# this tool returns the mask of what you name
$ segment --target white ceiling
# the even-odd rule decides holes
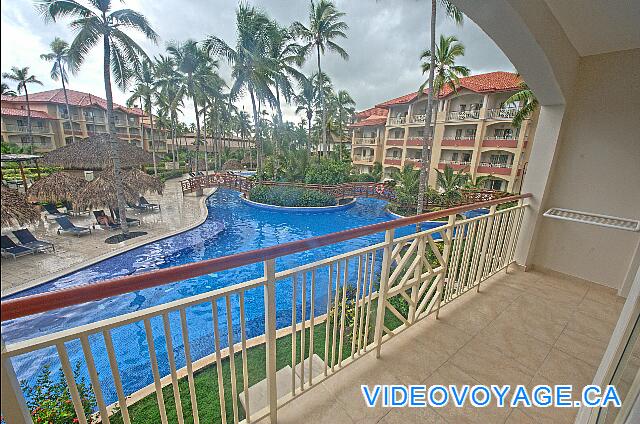
[[[545,0],[550,10],[556,18],[580,56],[584,56],[631,49],[640,48],[640,0]]]

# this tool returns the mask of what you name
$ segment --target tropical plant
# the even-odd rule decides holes
[[[4,96],[8,96],[13,97],[17,96],[17,93],[13,90],[10,89],[9,85],[3,82],[1,84],[1,94]]]
[[[150,125],[150,130],[149,145],[152,152],[153,167],[154,173],[157,177],[157,170],[156,155],[154,145],[154,132],[153,109],[153,105],[156,100],[158,93],[155,86],[155,72],[153,64],[148,60],[144,60],[139,68],[134,72],[135,86],[130,97],[127,101],[127,107],[133,107],[137,101],[140,101],[140,106],[149,117]],[[144,137],[145,131],[143,125],[142,132],[142,138],[144,146]]]
[[[77,67],[72,60],[71,57],[68,43],[57,36],[50,44],[51,51],[45,54],[41,54],[40,58],[48,62],[54,62],[50,72],[50,76],[52,80],[56,81],[60,78],[62,86],[65,102],[66,111],[69,127],[73,130],[73,125],[71,119],[71,114],[68,99],[66,85],[68,82],[68,70],[75,74]],[[72,139],[75,144],[75,132],[72,130]]]
[[[448,165],[441,171],[436,169],[437,177],[437,185],[440,191],[442,200],[443,200],[448,204],[454,204],[460,200],[461,200],[462,196],[460,189],[466,186],[469,180],[469,174],[462,170],[456,171]]]
[[[30,148],[30,153],[33,153],[34,149],[31,119],[31,111],[28,90],[28,85],[38,84],[39,85],[44,85],[35,76],[29,74],[29,67],[20,68],[16,67],[12,67],[10,73],[3,73],[2,77],[12,81],[17,82],[17,91],[20,95],[24,91],[27,109],[27,137]]]
[[[486,184],[487,181],[491,179],[491,175],[485,176],[477,176],[474,178],[470,175],[468,175],[467,180],[464,185],[464,188],[475,190],[479,190],[484,188]]]
[[[400,170],[394,170],[392,173],[392,178],[396,181],[395,192],[397,197],[396,202],[400,208],[405,208],[410,209],[409,205],[414,205],[417,199],[419,184],[419,171],[413,169],[413,164],[407,164]]]
[[[325,192],[296,187],[280,186],[273,186],[257,185],[249,191],[249,200],[257,202],[272,205],[288,207],[313,207],[332,206],[337,203],[336,198]]]
[[[328,50],[338,53],[344,60],[348,60],[349,56],[345,49],[336,43],[336,38],[348,38],[345,32],[349,27],[342,19],[346,13],[339,12],[333,2],[326,0],[320,0],[317,5],[312,1],[310,6],[309,21],[308,27],[297,21],[293,23],[292,28],[293,32],[305,43],[300,50],[300,54],[305,58],[308,54],[312,54],[314,49],[316,54],[318,75],[323,75],[321,65],[321,56]],[[319,86],[318,84],[319,101],[321,109],[321,123],[322,142],[328,154],[328,149],[326,137],[326,119],[325,98],[321,83],[324,79],[318,78]]]
[[[158,91],[157,101],[159,110],[159,114],[166,114],[170,121],[169,125],[172,143],[172,159],[175,168],[178,155],[178,148],[176,144],[176,140],[178,129],[178,113],[182,112],[181,108],[183,105],[184,91],[180,89],[180,81],[181,77],[177,71],[175,61],[170,57],[159,55],[155,60],[155,76],[156,74],[155,86]]]
[[[77,33],[69,48],[74,65],[81,66],[90,50],[102,40],[103,48],[103,75],[107,108],[108,131],[111,141],[111,153],[119,212],[122,223],[121,227],[123,235],[126,239],[129,233],[126,217],[126,206],[123,192],[119,152],[117,146],[118,140],[116,136],[111,78],[113,74],[116,84],[124,91],[134,72],[140,66],[141,58],[147,58],[146,53],[124,30],[134,30],[141,33],[149,40],[156,42],[158,37],[146,18],[142,14],[130,9],[113,10],[111,0],[90,0],[86,3],[75,0],[40,0],[35,4],[46,22],[68,17],[73,18],[69,26]]]
[[[274,83],[273,77],[276,70],[275,61],[269,56],[268,49],[270,38],[274,31],[274,24],[267,15],[254,7],[241,3],[236,11],[236,25],[237,39],[235,47],[231,47],[223,40],[213,35],[209,36],[204,42],[204,47],[208,53],[217,55],[225,59],[232,67],[231,74],[234,80],[230,93],[231,99],[236,99],[241,92],[248,91],[251,100],[258,156],[257,165],[258,171],[262,166],[262,160],[264,148],[261,138],[259,114],[262,102],[266,102],[272,106],[276,104],[276,99],[270,88]]]
[[[317,93],[318,91],[316,87],[313,83],[313,78],[308,78],[303,76],[298,82],[299,86],[299,91],[293,98],[296,108],[295,113],[297,114],[302,112],[306,115],[307,131],[307,140],[306,147],[308,153],[311,149],[311,139],[312,121],[317,101]]]
[[[520,107],[512,119],[512,125],[517,128],[521,127],[523,121],[532,114],[539,104],[539,103],[535,95],[525,82],[520,83],[520,90],[508,98],[505,102],[506,104],[519,102]]]
[[[355,112],[355,107],[356,103],[346,90],[339,90],[332,100],[337,110],[336,116],[337,126],[337,130],[340,143],[345,141],[347,125],[352,122],[352,118]],[[342,153],[342,149],[338,149],[338,154]]]
[[[351,164],[348,162],[339,161],[332,158],[322,158],[314,162],[308,167],[305,177],[305,183],[310,184],[315,184],[335,185],[350,181],[349,180],[351,169]]]
[[[421,157],[423,165],[420,172],[417,214],[421,214],[423,211],[425,197],[427,190],[428,175],[430,170],[430,145],[431,127],[433,111],[434,87],[434,81],[436,65],[436,55],[429,56],[427,105],[425,115],[425,124],[424,139]],[[460,10],[448,0],[435,0],[431,0],[430,39],[430,46],[429,51],[436,51],[436,35],[437,7],[438,1],[445,10],[445,14],[451,18],[458,24],[462,24],[464,16]]]

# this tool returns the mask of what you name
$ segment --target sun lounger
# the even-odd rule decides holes
[[[139,205],[147,209],[155,209],[160,210],[160,205],[158,204],[153,203],[149,203],[144,196],[140,196],[139,201]]]
[[[141,222],[140,219],[135,218],[131,218],[127,217],[127,223],[130,225],[136,225],[140,226]],[[120,223],[121,219],[120,221],[119,209],[115,209],[114,212],[117,224],[118,223]]]
[[[108,221],[109,217],[107,216],[103,210],[94,210],[93,213],[96,220],[97,225],[104,229],[116,229],[121,228],[119,224],[115,222],[110,222]],[[101,219],[103,217],[107,218],[107,220]]]
[[[1,238],[1,251],[2,255],[9,256],[13,257],[15,259],[19,256],[30,254],[34,254],[35,250],[25,246],[19,245],[15,243],[7,236],[3,235]]]
[[[54,204],[48,203],[47,203],[43,205],[43,207],[49,217],[55,218],[67,216],[67,214],[62,212],[59,210],[57,208]]]
[[[51,250],[55,253],[55,247],[53,243],[43,240],[38,240],[27,228],[13,231],[13,233],[21,244],[26,247],[39,251],[44,251]]]
[[[91,233],[91,229],[86,227],[80,227],[76,226],[70,221],[68,217],[60,217],[55,219],[60,226],[61,227],[57,230],[58,234],[65,233],[72,234],[78,236]]]

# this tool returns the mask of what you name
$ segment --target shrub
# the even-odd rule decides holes
[[[335,185],[347,182],[349,181],[351,167],[350,163],[331,159],[320,159],[320,160],[312,163],[306,172],[305,179],[305,183],[310,184],[318,184]]]
[[[261,203],[272,205],[290,207],[311,207],[332,206],[336,204],[336,199],[332,196],[323,192],[295,187],[257,185],[249,193],[249,200]]]
[[[35,383],[35,386],[30,386],[23,382],[21,384],[27,400],[27,405],[31,413],[34,423],[43,423],[68,424],[77,423],[78,419],[73,406],[70,393],[64,379],[62,371],[57,379],[53,378],[49,366],[45,366],[42,370]],[[74,370],[74,375],[77,387],[84,411],[86,417],[90,417],[96,406],[96,401],[92,390],[83,377],[79,377],[79,363]]]

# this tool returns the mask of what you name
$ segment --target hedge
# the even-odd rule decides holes
[[[278,206],[293,207],[312,207],[333,206],[337,204],[336,198],[323,192],[295,187],[271,186],[257,185],[249,193],[249,200],[260,203]]]

